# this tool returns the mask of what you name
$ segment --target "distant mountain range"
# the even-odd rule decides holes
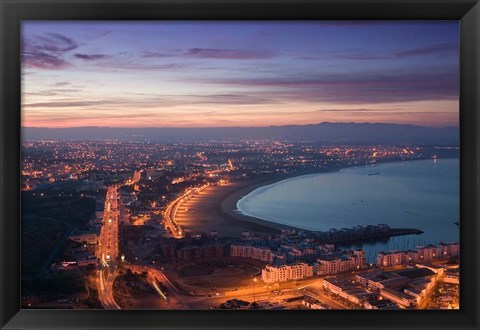
[[[136,128],[89,127],[67,128],[35,128],[31,127],[22,129],[23,138],[27,140],[49,139],[56,140],[102,140],[109,139],[132,140],[148,140],[162,142],[186,142],[230,139],[234,140],[250,138],[255,139],[285,139],[295,141],[307,141],[331,143],[407,143],[430,144],[459,144],[459,127],[450,127],[436,128],[412,125],[384,123],[338,123],[324,122],[317,124],[258,127],[226,127],[204,128]]]

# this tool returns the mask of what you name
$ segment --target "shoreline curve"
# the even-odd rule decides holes
[[[237,209],[237,204],[241,199],[257,189],[263,187],[287,180],[302,176],[331,173],[338,172],[344,169],[359,167],[357,164],[352,166],[345,166],[327,169],[302,171],[278,176],[279,175],[273,175],[268,178],[253,180],[249,183],[245,183],[225,197],[220,203],[220,212],[228,218],[238,221],[246,221],[255,224],[272,228],[273,229],[278,232],[283,229],[297,230],[312,232],[316,230],[303,228],[271,221],[248,215],[243,213]],[[391,161],[379,162],[371,166],[384,165],[391,163],[413,162],[430,160],[432,158],[423,158],[412,160]],[[458,157],[445,157],[444,159],[455,159]],[[369,165],[364,165],[360,167],[368,166]]]

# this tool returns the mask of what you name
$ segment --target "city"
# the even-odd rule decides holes
[[[318,143],[281,140],[260,140],[160,143],[153,141],[56,141],[30,140],[23,143],[22,175],[23,253],[23,288],[22,305],[27,308],[182,309],[350,309],[459,308],[459,242],[442,242],[405,250],[382,251],[369,259],[361,249],[347,250],[337,247],[349,242],[387,239],[394,236],[422,234],[417,228],[393,228],[383,223],[320,231],[312,231],[260,220],[237,213],[229,199],[238,200],[240,190],[308,173],[334,172],[346,167],[363,167],[382,163],[458,157],[459,148],[449,145],[326,145]],[[35,225],[43,220],[47,226]]]
[[[189,310],[396,309],[459,309],[460,255],[460,208],[459,21],[295,21],[291,20],[221,21],[156,20],[142,21],[31,21],[22,22],[21,59],[21,257],[21,307],[28,309]]]

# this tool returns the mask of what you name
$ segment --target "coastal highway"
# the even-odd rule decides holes
[[[106,309],[121,309],[114,300],[113,295],[113,283],[115,279],[117,271],[116,269],[118,260],[119,250],[119,245],[118,228],[120,212],[119,213],[118,191],[118,186],[110,186],[107,190],[104,212],[103,223],[100,234],[100,240],[97,258],[99,259],[100,269],[98,273],[99,299],[102,305]]]
[[[200,192],[211,185],[207,183],[202,186],[197,188],[191,188],[171,202],[167,207],[164,214],[165,227],[170,230],[174,238],[183,238],[183,231],[180,226],[176,223],[175,219],[176,213],[181,205],[195,194],[195,193]]]

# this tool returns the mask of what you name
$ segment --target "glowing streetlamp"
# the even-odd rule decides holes
[[[253,279],[254,285],[253,283],[254,295],[254,303],[256,300],[256,293],[255,295],[256,291],[255,293],[257,279],[255,278]]]

